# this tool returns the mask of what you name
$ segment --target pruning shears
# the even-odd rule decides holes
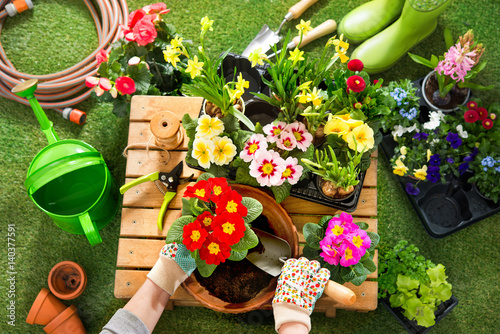
[[[147,175],[142,176],[130,182],[123,185],[120,189],[120,193],[122,194],[131,188],[147,181],[153,181],[164,197],[157,220],[158,229],[161,231],[163,227],[163,221],[167,207],[176,194],[178,185],[182,183],[189,182],[193,176],[193,175],[182,181],[180,177],[183,170],[183,162],[181,161],[178,165],[169,172],[161,172],[157,171]]]

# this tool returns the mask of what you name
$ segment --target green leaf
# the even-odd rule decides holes
[[[447,280],[447,276],[445,274],[445,268],[442,264],[438,264],[438,265],[432,268],[427,269],[426,271],[429,277],[431,282],[431,286],[434,287],[438,286],[443,283],[447,283],[446,278]]]
[[[305,245],[303,249],[303,257],[304,255],[307,259],[312,260],[318,259],[320,256],[321,250],[319,249],[314,249],[309,246],[310,245]]]
[[[399,274],[397,278],[397,283],[398,290],[403,290],[409,291],[418,289],[418,288],[420,284],[419,280],[403,275]]]
[[[447,49],[451,49],[449,48],[454,45],[454,42],[451,31],[448,27],[445,27],[444,32],[444,38],[445,44]]]
[[[333,217],[334,216],[328,215],[324,215],[326,216],[322,216],[319,221],[318,224],[320,227],[325,228],[329,222]]]
[[[166,239],[166,243],[171,243],[173,242],[182,243],[183,239],[183,227],[188,224],[194,221],[196,217],[192,216],[181,216],[181,217],[175,220],[169,230]]]
[[[262,214],[263,208],[262,204],[257,200],[253,198],[249,197],[243,197],[242,200],[242,204],[246,207],[248,212],[246,217],[244,217],[244,219],[245,223],[249,224]]]
[[[290,193],[292,186],[287,180],[286,182],[279,186],[271,186],[270,188],[273,193],[274,196],[277,203],[280,203],[287,198],[290,194]]]
[[[229,174],[229,170],[227,165],[220,166],[212,163],[208,169],[206,169],[207,172],[213,175],[215,176],[213,177],[227,177]]]
[[[195,216],[195,214],[193,214],[190,201],[196,198],[188,199],[184,197],[182,199],[182,207],[181,216]]]
[[[250,227],[248,224],[245,224],[246,228],[245,233],[243,237],[239,242],[232,246],[230,248],[234,251],[244,251],[252,248],[258,245],[259,241],[258,237]]]
[[[144,62],[139,64],[134,66],[128,66],[127,72],[134,81],[136,86],[136,93],[146,93],[149,88],[152,75]]]
[[[367,230],[366,234],[370,237],[371,241],[370,248],[366,251],[373,252],[375,248],[376,248],[379,243],[380,239],[380,236],[376,233],[368,231]]]
[[[356,222],[355,224],[359,226],[359,228],[363,230],[367,230],[369,227],[368,223],[364,222]]]
[[[407,318],[411,320],[416,320],[419,326],[428,327],[435,325],[435,317],[434,310],[427,305],[422,303],[421,300],[415,297],[406,301],[405,305],[406,305],[405,311],[404,313]]]
[[[421,64],[430,68],[434,69],[435,67],[436,66],[432,66],[431,62],[428,60],[422,57],[408,52],[408,54],[412,60],[419,64]]]
[[[249,167],[248,169],[249,164],[248,163],[244,165],[237,168],[235,180],[237,183],[244,184],[256,187],[260,186],[256,179],[249,175]]]
[[[320,247],[319,243],[324,237],[324,233],[323,228],[318,225],[319,224],[310,223],[306,223],[303,228],[303,232],[307,245],[314,249],[320,249]]]
[[[209,277],[217,267],[217,265],[212,264],[210,265],[206,264],[206,262],[205,261],[200,259],[199,256],[195,258],[196,265],[199,272],[203,277]]]
[[[207,172],[202,174],[197,178],[198,182],[200,180],[207,180],[211,178],[212,178],[216,177],[212,174]]]
[[[130,103],[124,98],[118,98],[113,101],[113,112],[116,116],[121,117],[128,115],[130,108]]]
[[[248,250],[241,251],[237,251],[231,250],[231,254],[228,260],[233,261],[240,261],[244,259],[247,255],[248,254]]]
[[[361,262],[365,268],[365,269],[369,271],[369,274],[375,272],[377,269],[377,267],[373,260],[369,259],[364,260]]]

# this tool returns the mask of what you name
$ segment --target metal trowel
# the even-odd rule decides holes
[[[301,0],[301,1],[292,6],[281,23],[279,27],[276,31],[271,30],[269,26],[265,24],[254,39],[251,41],[242,54],[244,57],[248,57],[255,49],[260,48],[263,54],[270,50],[271,46],[279,42],[282,39],[279,35],[281,29],[285,23],[293,19],[300,17],[304,11],[319,0]]]
[[[287,241],[264,231],[254,228],[253,229],[262,244],[263,248],[249,253],[246,258],[257,267],[275,277],[280,275],[282,267],[287,258],[291,258],[291,248]],[[335,301],[345,305],[352,305],[356,300],[356,294],[350,289],[331,280],[329,280],[325,288],[324,293]]]

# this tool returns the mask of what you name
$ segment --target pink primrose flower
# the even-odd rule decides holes
[[[357,264],[359,261],[361,257],[359,250],[353,245],[349,242],[344,241],[339,250],[340,256],[341,256],[340,261],[340,265],[346,267]]]
[[[285,168],[284,164],[284,160],[281,158],[280,154],[272,150],[268,151],[263,150],[258,152],[253,160],[250,165],[250,175],[256,179],[260,186],[270,186],[277,185],[281,181],[281,177],[283,172]]]
[[[293,157],[288,157],[285,161],[285,168],[282,174],[281,179],[282,180],[281,185],[286,179],[292,185],[296,184],[301,176],[303,171],[303,167],[302,166],[298,164],[298,159]]]
[[[360,256],[361,257],[365,255],[367,249],[369,249],[371,244],[371,240],[365,231],[361,229],[360,229],[353,231],[348,235],[347,240],[359,250]]]
[[[320,255],[326,262],[332,265],[338,265],[340,260],[340,255],[332,237],[325,237],[319,243],[322,251]]]
[[[149,18],[145,17],[137,22],[132,31],[135,37],[135,41],[136,41],[138,45],[145,46],[151,43],[155,40],[157,36],[157,32],[154,24]]]
[[[342,212],[339,217],[339,219],[343,222],[341,223],[352,225],[353,223],[353,219],[352,215],[348,214],[349,213]],[[355,224],[354,223],[355,227],[351,225],[351,229],[353,229],[360,228]]]
[[[283,131],[276,142],[278,148],[288,151],[290,151],[294,149],[297,145],[296,139],[293,133],[287,131]]]
[[[325,236],[332,236],[340,240],[341,240],[350,233],[351,229],[351,226],[343,223],[341,219],[338,217],[334,217],[329,221]]]
[[[129,77],[118,77],[115,83],[116,88],[120,93],[124,95],[129,94],[133,94],[136,90],[136,86],[134,80]]]
[[[278,121],[276,124],[271,123],[263,127],[263,132],[267,135],[267,139],[268,143],[275,143],[280,135],[287,125],[285,122]]]
[[[265,137],[261,134],[254,134],[246,142],[244,147],[240,153],[240,158],[244,160],[245,162],[249,162],[253,160],[257,152],[261,150],[266,150],[268,146],[268,144]]]
[[[290,132],[294,135],[297,145],[297,146],[300,150],[305,152],[311,144],[313,139],[313,136],[308,132],[304,123],[300,122],[295,122],[293,123],[288,125],[285,129],[285,130]]]

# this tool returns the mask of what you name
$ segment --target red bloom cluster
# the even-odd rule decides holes
[[[366,86],[366,84],[364,80],[361,76],[357,75],[353,75],[347,79],[347,89],[357,93],[358,92],[360,92],[364,90]]]
[[[476,102],[472,101],[467,103],[468,110],[465,112],[464,117],[465,121],[469,123],[474,123],[479,120],[484,128],[487,130],[491,129],[493,126],[493,122],[496,118],[496,115],[492,113],[489,115],[487,109],[478,106]]]
[[[135,41],[139,45],[144,46],[154,42],[157,36],[157,32],[154,24],[159,20],[159,15],[165,14],[169,12],[165,3],[155,3],[157,4],[148,5],[130,13],[127,25],[120,25],[123,31],[126,40],[131,41]]]
[[[229,258],[231,251],[231,246],[239,242],[244,235],[246,228],[243,217],[247,216],[248,210],[242,203],[242,196],[230,188],[225,178],[209,178],[211,179],[198,181],[195,185],[187,187],[183,197],[197,198],[205,203],[198,206],[207,207],[206,211],[196,217],[195,221],[184,226],[183,231],[183,242],[190,251],[199,250],[200,258],[208,264],[213,264],[217,265]]]

